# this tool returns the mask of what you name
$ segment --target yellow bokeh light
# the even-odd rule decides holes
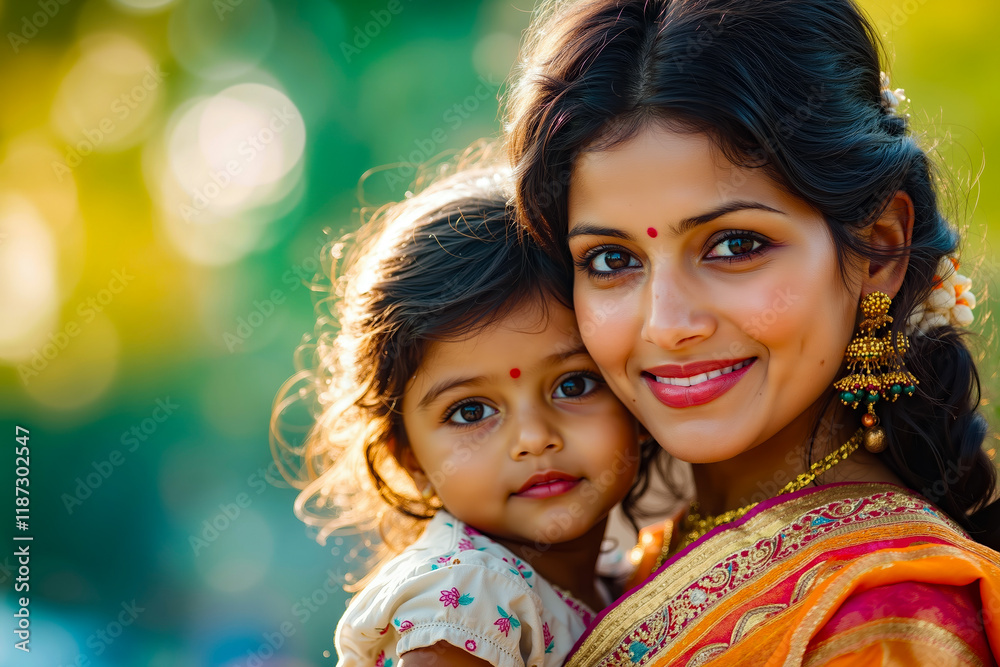
[[[17,194],[1,193],[0,198],[0,357],[13,362],[30,356],[32,345],[44,342],[45,333],[52,330],[58,318],[57,247],[51,231],[35,206],[27,199]]]
[[[57,92],[51,111],[51,124],[67,143],[63,159],[71,170],[93,153],[119,151],[133,146],[144,138],[149,128],[149,122],[160,108],[167,75],[143,46],[123,35],[111,32],[86,36],[80,43],[80,55],[63,80]]]

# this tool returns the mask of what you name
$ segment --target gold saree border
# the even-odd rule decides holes
[[[738,523],[713,532],[690,545],[687,550],[672,558],[642,586],[634,590],[602,618],[600,624],[586,637],[567,663],[567,667],[590,667],[600,664],[615,664],[613,654],[620,653],[629,636],[646,626],[650,635],[663,630],[665,622],[681,620],[682,628],[669,640],[676,645],[691,629],[702,635],[705,630],[700,621],[720,614],[719,609],[748,585],[778,579],[789,574],[779,568],[792,558],[801,563],[803,556],[817,548],[822,552],[832,534],[910,523],[942,529],[942,535],[957,537],[962,535],[961,530],[953,521],[937,512],[923,499],[902,487],[889,484],[850,483],[824,486],[806,491],[747,515]],[[754,573],[703,610],[696,610],[689,599],[679,599],[682,593],[707,578],[728,559],[731,578],[734,558]],[[774,559],[777,548],[786,548],[790,537],[811,542],[807,549],[794,548],[784,558]],[[668,649],[654,655],[657,662],[676,652]],[[686,653],[693,645],[684,641],[687,648],[679,653]],[[642,656],[633,664],[646,664]],[[821,531],[830,529],[818,536],[816,521]],[[662,617],[665,609],[674,616]],[[899,517],[899,509],[908,513]]]
[[[982,667],[983,663],[969,645],[957,635],[934,623],[920,619],[906,618],[883,618],[842,632],[819,644],[810,652],[801,667],[819,667],[833,660],[858,652],[873,644],[884,642],[909,642],[921,645],[921,650],[934,650],[941,657],[953,657],[952,663],[936,662],[934,664],[954,664],[954,660],[960,660],[962,665]]]
[[[840,602],[854,591],[860,577],[903,564],[924,564],[939,560],[943,566],[959,561],[967,561],[974,571],[983,565],[970,557],[977,556],[996,569],[995,575],[1000,579],[1000,565],[996,565],[997,553],[982,545],[970,541],[959,546],[944,544],[919,546],[884,554],[876,552],[860,558],[843,569],[840,577],[817,588],[808,612],[792,633],[784,656],[780,663],[785,666],[800,665],[813,637],[836,610]],[[953,582],[950,578],[950,572],[941,570],[941,578],[951,585],[960,585],[970,575],[958,576]],[[782,652],[780,648],[775,657],[780,657]]]

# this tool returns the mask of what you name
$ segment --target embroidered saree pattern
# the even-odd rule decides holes
[[[671,558],[642,584],[600,615],[598,625],[582,638],[567,664],[572,666],[597,665],[765,665],[802,664],[813,638],[857,587],[926,579],[934,583],[965,586],[981,579],[1000,600],[1000,567],[996,563],[997,554],[965,538],[957,525],[921,498],[900,487],[881,484],[837,484],[810,489],[765,503],[734,524],[717,528]],[[890,637],[915,630],[908,621],[875,620]],[[934,568],[946,567],[952,575],[935,574]],[[839,654],[827,644],[829,655]],[[853,632],[871,632],[871,626]]]

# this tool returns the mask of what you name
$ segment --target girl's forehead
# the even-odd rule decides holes
[[[509,313],[486,326],[454,339],[434,342],[427,349],[422,366],[458,366],[468,362],[482,366],[494,365],[508,375],[518,375],[544,360],[556,359],[585,352],[574,312],[557,301],[534,299],[517,306]],[[519,373],[511,373],[516,368]]]

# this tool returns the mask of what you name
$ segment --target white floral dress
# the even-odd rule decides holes
[[[422,537],[383,568],[368,586],[354,597],[336,629],[335,643],[341,667],[398,667],[402,653],[444,641],[499,667],[560,665],[595,614],[586,605],[548,583],[509,550],[441,510],[429,522]]]

